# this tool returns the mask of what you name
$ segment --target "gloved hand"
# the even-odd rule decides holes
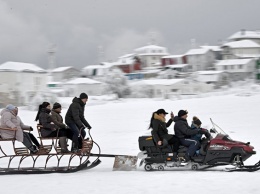
[[[172,111],[170,115],[172,120],[174,119],[174,115]]]
[[[30,131],[33,131],[33,129],[30,125]]]
[[[208,132],[209,131],[203,128],[202,128],[197,132],[200,134],[207,134]]]
[[[92,126],[88,127],[89,131],[92,127],[90,127]]]

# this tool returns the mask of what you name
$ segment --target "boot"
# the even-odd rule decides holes
[[[184,157],[185,161],[184,162],[186,163],[190,161],[190,156],[187,154],[186,153]]]
[[[61,153],[69,153],[69,150],[67,148],[67,144],[66,137],[59,137],[59,140],[61,149]]]
[[[177,152],[173,152],[173,158],[174,162],[177,162],[178,160]]]
[[[27,149],[29,149],[30,150],[30,154],[35,154],[39,151],[38,150],[35,145],[33,145]]]
[[[78,146],[73,142],[72,141],[72,145],[71,152],[74,153],[78,153],[79,151]]]

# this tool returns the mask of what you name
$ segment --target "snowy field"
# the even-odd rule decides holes
[[[135,155],[139,152],[138,143],[138,137],[144,134],[149,134],[148,129],[149,121],[153,112],[160,108],[164,108],[168,112],[173,111],[176,115],[179,109],[187,109],[189,113],[188,121],[191,122],[192,116],[197,116],[202,120],[202,127],[211,128],[210,117],[216,123],[235,140],[240,140],[246,142],[250,141],[258,153],[247,160],[245,164],[255,164],[260,158],[260,93],[255,93],[252,95],[237,95],[233,94],[191,99],[177,100],[143,99],[126,99],[115,101],[111,101],[98,105],[91,105],[91,97],[89,103],[86,107],[85,116],[92,126],[91,132],[94,140],[101,146],[102,153],[115,154],[124,154]],[[77,193],[81,194],[106,193],[118,193],[122,194],[129,193],[200,193],[204,194],[225,193],[260,193],[260,171],[251,173],[247,172],[224,172],[222,167],[206,171],[194,171],[173,169],[168,171],[158,172],[159,171],[148,172],[144,171],[143,167],[139,168],[135,171],[128,172],[120,171],[112,171],[113,162],[113,158],[101,158],[102,162],[99,166],[90,170],[69,174],[24,175],[8,175],[0,176],[1,193],[7,193],[28,194],[32,193],[41,194],[66,194]],[[35,128],[36,124],[34,120],[36,112],[28,111],[21,108],[19,114],[25,124],[31,125]],[[173,123],[169,128],[169,132],[173,132]],[[66,109],[64,109],[61,115],[65,115]],[[35,129],[34,131],[35,136],[38,136]]]

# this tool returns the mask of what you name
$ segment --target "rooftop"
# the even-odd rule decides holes
[[[22,72],[45,72],[47,71],[39,67],[34,64],[29,63],[15,62],[6,62],[0,65],[0,71],[5,71]]]

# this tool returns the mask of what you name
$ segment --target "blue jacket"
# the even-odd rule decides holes
[[[201,142],[202,134],[198,134],[200,133],[193,135],[192,134],[191,139],[193,139],[199,142],[200,140]],[[193,130],[200,130],[199,126],[198,128],[192,121],[191,128]]]

